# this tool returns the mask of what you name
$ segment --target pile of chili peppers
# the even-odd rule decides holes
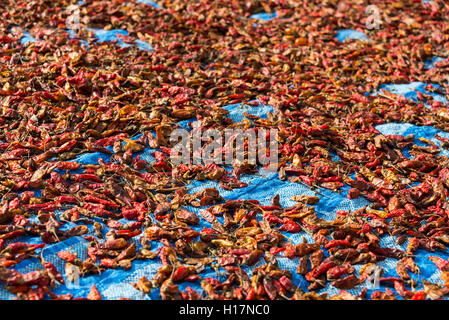
[[[449,261],[433,255],[428,261],[440,269],[441,284],[410,275],[421,272],[415,258],[417,250],[448,252],[449,238],[449,158],[439,153],[449,147],[449,139],[436,135],[442,146],[427,139],[420,139],[425,146],[415,144],[415,136],[382,135],[374,126],[385,123],[407,123],[449,131],[449,109],[430,95],[418,93],[418,103],[384,91],[371,95],[383,84],[420,81],[435,84],[427,89],[446,96],[448,92],[449,9],[445,1],[422,1],[252,0],[157,1],[161,9],[133,1],[4,0],[0,5],[0,198],[0,285],[19,299],[102,299],[102,292],[94,285],[86,297],[54,293],[53,289],[79,277],[89,277],[113,268],[129,270],[137,260],[162,263],[156,274],[131,283],[144,294],[159,290],[161,299],[413,299],[442,299],[449,294]],[[172,145],[168,136],[185,120],[201,120],[202,128],[279,129],[279,179],[305,185],[318,192],[316,196],[298,194],[291,199],[298,204],[284,208],[275,192],[269,206],[252,199],[225,200],[219,191],[247,187],[240,176],[256,173],[259,167],[237,162],[231,169],[221,165],[174,165],[169,158]],[[340,192],[349,185],[348,199],[363,197],[371,204],[354,211],[338,211],[335,219],[314,209],[322,189]],[[59,268],[42,254],[47,248],[75,237],[88,241],[85,258],[69,250],[60,250],[55,258],[64,261],[64,268]],[[275,111],[262,118],[246,114],[242,122],[233,122],[224,106],[237,103],[258,107],[260,103],[271,105]],[[121,47],[116,42],[97,42],[89,28],[124,29],[129,35],[117,35],[128,47]],[[348,40],[340,43],[335,37],[340,29],[354,29],[365,33],[370,41]],[[79,5],[80,27],[73,36],[67,29],[69,5]],[[377,5],[381,21],[379,29],[366,29],[366,6]],[[291,259],[307,288],[293,281],[292,272],[279,266],[279,257]],[[388,258],[396,259],[396,277],[384,276],[378,263]],[[218,181],[219,187],[189,193],[190,181]],[[383,236],[394,235],[398,244],[406,244],[406,251],[381,245]],[[29,259],[38,261],[39,268],[20,273],[15,266]],[[287,235],[305,232],[314,240],[293,244]],[[263,12],[277,14],[271,21],[255,21],[250,15]],[[96,163],[82,163],[81,154],[103,154]],[[222,279],[201,276],[207,267],[223,274]],[[443,58],[431,70],[426,69],[425,62],[435,56]],[[374,278],[384,289],[367,291],[366,284]],[[152,45],[153,51],[138,50],[136,39]],[[154,161],[139,156],[147,148],[154,149]],[[25,31],[32,35],[36,42],[20,43]],[[339,290],[337,294],[327,294],[320,289],[331,286]],[[196,228],[200,221],[206,221],[211,228]],[[187,281],[193,283],[184,290],[179,286]]]

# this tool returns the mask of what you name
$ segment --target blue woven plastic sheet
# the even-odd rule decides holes
[[[161,299],[158,289],[154,289],[147,295],[135,289],[131,284],[143,276],[151,280],[162,265],[158,257],[155,260],[133,261],[131,270],[109,269],[101,274],[84,277],[75,285],[66,281],[67,285],[60,285],[53,290],[57,294],[69,293],[79,297],[86,297],[92,285],[95,284],[105,299],[131,298],[136,299]],[[230,191],[222,189],[215,181],[195,181],[188,185],[189,193],[194,193],[205,188],[216,187],[225,199],[257,199],[263,205],[269,205],[273,196],[279,194],[281,204],[285,207],[297,204],[289,199],[296,194],[317,195],[313,190],[301,184],[279,180],[277,174],[268,174],[260,169],[259,174],[242,176],[241,181],[248,183],[247,187]],[[319,217],[328,220],[333,220],[340,209],[352,211],[370,204],[362,197],[352,200],[346,198],[349,187],[345,185],[339,193],[320,188],[320,200],[315,207]],[[449,138],[449,134],[431,127],[420,126],[404,123],[388,123],[375,127],[383,134],[415,135],[415,144],[422,145],[418,138],[428,138],[440,146],[440,141],[434,138],[435,134]],[[64,263],[56,254],[61,250],[76,253],[82,259],[87,257],[87,241],[80,237],[73,237],[59,243],[48,245],[40,253],[48,261],[53,262],[64,275]],[[441,283],[440,272],[434,264],[427,259],[429,255],[437,256],[447,259],[449,254],[439,252],[431,253],[418,249],[415,260],[421,270],[420,274],[411,275],[413,279],[424,278],[434,283]],[[242,121],[244,112],[266,118],[267,113],[274,110],[271,106],[259,104],[258,108],[239,104],[235,104],[224,107],[229,111],[229,117],[235,121]],[[417,91],[429,94],[424,83],[411,83],[409,84],[384,85],[380,88],[416,101]],[[279,267],[292,271],[294,285],[306,291],[309,282],[295,272],[299,258],[289,259],[281,254],[277,256]],[[97,29],[93,31],[100,41],[118,40],[120,46],[129,46],[121,41],[116,34],[129,35],[125,30],[114,30],[106,31]],[[82,155],[73,160],[83,164],[97,164],[99,157],[109,163],[109,155],[97,152]],[[341,30],[336,36],[339,41],[347,41],[352,39],[368,41],[366,34],[352,30]],[[397,276],[395,269],[397,261],[393,259],[387,259],[377,264],[383,268],[383,276]],[[37,259],[28,259],[15,266],[18,271],[25,272],[41,268]],[[308,233],[283,233],[294,244],[302,243],[304,237],[310,242],[314,242]],[[381,237],[380,245],[405,250],[407,244],[397,245],[394,237],[386,235]],[[140,157],[150,162],[154,162],[153,149],[147,149],[140,153]],[[220,275],[209,267],[201,273],[201,277],[213,277],[223,280]],[[202,290],[198,282],[180,284],[181,291],[190,286],[201,294]],[[329,285],[318,291],[319,293],[338,294],[339,290]],[[254,19],[269,20],[276,18],[275,14],[261,14],[250,17]],[[13,299],[14,295],[0,287],[0,299]],[[201,219],[199,225],[192,227],[198,231],[204,228],[211,228],[210,224]],[[367,284],[362,284],[348,291],[355,295]],[[29,33],[24,33],[23,44],[34,40]],[[243,268],[249,273],[255,268],[264,263],[262,258],[256,266]],[[435,99],[447,104],[447,100],[442,96],[432,93]],[[385,286],[375,288],[368,288],[368,295],[374,290],[385,291]],[[162,245],[158,242],[152,242],[152,250],[156,251]],[[29,243],[41,243],[40,238],[27,238]],[[200,209],[187,206],[187,209],[199,214]],[[143,3],[161,7],[151,1],[139,0]],[[428,67],[431,68],[434,62],[442,60],[436,57],[433,61],[429,61]],[[148,45],[137,46],[143,50],[152,50]],[[75,223],[66,223],[64,228],[74,227]],[[449,152],[444,150],[441,154],[447,156]],[[182,121],[180,125],[184,125],[189,121]],[[357,272],[361,266],[355,266]],[[423,289],[417,286],[417,290]]]

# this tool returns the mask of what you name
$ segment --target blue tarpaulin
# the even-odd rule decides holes
[[[71,293],[75,296],[86,297],[93,283],[95,284],[105,299],[131,298],[138,299],[161,299],[158,289],[154,289],[147,295],[135,289],[131,284],[143,276],[151,280],[161,265],[160,259],[133,261],[131,270],[109,269],[101,274],[83,277],[78,284],[60,285],[53,290],[57,294]],[[281,203],[285,208],[297,203],[289,199],[295,195],[318,195],[305,185],[286,181],[281,181],[275,173],[268,174],[260,169],[259,174],[242,176],[242,181],[248,183],[247,187],[230,191],[222,189],[215,181],[195,181],[188,185],[190,194],[214,186],[225,199],[257,199],[263,205],[269,205],[274,195],[279,194]],[[346,197],[350,187],[346,186],[338,193],[325,189],[320,189],[320,202],[314,206],[319,217],[328,220],[333,220],[340,209],[352,211],[370,204],[362,197],[351,200]],[[420,126],[404,123],[388,123],[375,127],[383,134],[415,135],[415,143],[419,145],[418,138],[422,137],[432,140],[439,146],[440,142],[434,138],[435,134],[449,138],[449,134],[431,127]],[[80,237],[74,237],[56,244],[46,245],[41,254],[46,260],[54,263],[63,274],[64,263],[57,255],[57,251],[64,250],[76,253],[82,259],[87,257],[87,241]],[[428,260],[429,252],[418,249],[415,261],[421,269],[421,274],[412,276],[426,279],[435,283],[441,283],[440,272],[436,266]],[[234,121],[242,121],[244,112],[266,118],[267,113],[273,111],[271,106],[261,104],[257,107],[238,104],[225,106]],[[382,85],[381,88],[415,101],[417,90],[427,94],[426,84],[420,83]],[[292,271],[294,285],[307,291],[308,282],[295,272],[299,258],[289,259],[279,254],[278,259],[279,267]],[[129,35],[125,30],[111,30],[107,31],[94,29],[96,37],[101,41],[117,40],[120,46],[129,46],[117,38],[116,34]],[[97,164],[99,158],[109,161],[108,155],[97,152],[79,156],[75,161],[85,164]],[[352,30],[342,30],[336,37],[341,41],[348,39],[368,40],[365,34]],[[41,267],[37,259],[28,259],[16,265],[16,269],[22,272],[30,271]],[[395,269],[396,259],[387,259],[377,264],[384,269],[384,276],[397,276]],[[302,243],[304,238],[313,243],[311,236],[305,232],[294,234],[282,232],[293,244]],[[393,236],[386,235],[381,237],[381,246],[404,249],[406,244],[398,245]],[[141,158],[153,162],[152,149],[148,149],[140,153]],[[213,269],[207,268],[200,276],[220,278]],[[339,290],[329,285],[318,292],[321,293],[338,294]],[[181,291],[188,285],[202,293],[199,282],[180,284]],[[0,287],[0,299],[11,299],[15,296]],[[192,227],[198,231],[212,226],[201,218],[199,225]],[[251,17],[266,20],[276,17],[271,14],[259,14]],[[356,295],[366,283],[348,291]],[[430,254],[447,259],[449,254],[439,252]],[[155,251],[162,245],[158,242],[152,242],[152,250]],[[248,272],[265,262],[261,260],[254,267],[243,267]],[[27,33],[21,42],[32,41],[32,37]],[[205,208],[186,207],[196,213]],[[41,239],[29,237],[30,242],[39,243]],[[433,94],[440,101],[447,103],[444,97]],[[137,45],[141,50],[150,50],[147,46]],[[67,223],[66,228],[76,226],[72,223]],[[384,291],[385,287],[375,289]],[[190,121],[182,121],[184,125]],[[369,288],[368,294],[374,289]],[[358,271],[360,266],[354,266]],[[442,152],[447,156],[447,151]],[[141,0],[146,3],[152,2]]]
[[[348,39],[362,40],[367,41],[369,40],[365,34],[361,32],[349,29],[344,29],[346,30],[342,30],[338,31],[336,38],[340,41],[342,41],[342,42]]]

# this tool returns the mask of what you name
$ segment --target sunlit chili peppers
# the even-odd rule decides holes
[[[85,1],[77,3],[83,16],[77,33],[67,34],[67,1],[5,1],[0,29],[1,90],[0,135],[0,282],[21,299],[72,299],[70,295],[56,296],[50,289],[64,282],[60,269],[42,259],[38,269],[22,274],[13,268],[20,262],[37,256],[44,245],[24,243],[31,236],[48,246],[74,237],[86,242],[87,259],[64,249],[53,258],[64,261],[66,278],[98,274],[109,268],[129,270],[135,260],[161,260],[163,265],[151,281],[143,276],[134,286],[145,294],[157,289],[162,299],[397,299],[438,299],[448,295],[447,288],[419,279],[425,291],[416,291],[408,272],[420,273],[413,256],[422,250],[447,252],[449,160],[441,151],[449,146],[448,138],[436,133],[433,140],[397,134],[383,135],[375,126],[386,123],[406,123],[449,131],[447,104],[437,100],[429,93],[447,94],[447,22],[448,7],[440,0],[427,4],[419,1],[339,3],[316,1],[159,1],[160,9],[133,1]],[[201,121],[201,130],[252,129],[273,128],[278,130],[278,175],[273,179],[308,187],[315,195],[297,194],[290,199],[299,203],[289,208],[280,205],[289,199],[273,194],[271,205],[255,199],[224,200],[224,194],[238,188],[249,197],[246,187],[258,189],[241,178],[257,173],[261,163],[233,163],[230,172],[221,163],[175,164],[169,156],[175,147],[169,138],[172,130],[194,119]],[[322,192],[340,192],[350,200],[362,198],[371,204],[351,212],[339,209],[335,218],[320,211]],[[381,27],[363,30],[371,41],[335,40],[339,29],[360,29],[368,5],[376,5],[383,14]],[[419,82],[434,83],[416,94],[416,102],[385,91],[375,92],[382,84]],[[128,29],[128,35],[117,35],[125,47],[113,42],[97,42],[86,28]],[[264,103],[274,109],[265,116],[242,112],[243,121],[237,121],[224,106],[235,103],[258,112]],[[286,257],[298,265],[296,271],[308,284],[308,292],[301,291],[289,271],[280,268],[277,259]],[[390,258],[398,260],[395,270],[399,277],[382,277],[377,262]],[[194,193],[187,190],[190,181],[215,180],[216,186]],[[371,278],[393,288],[368,294],[362,289]],[[276,12],[277,18],[263,23],[247,17],[260,12]],[[224,273],[224,279],[203,278],[201,273],[207,266]],[[383,246],[385,235],[394,235],[405,250]],[[102,300],[102,287],[93,286],[85,299]],[[429,259],[445,274],[448,261],[433,255]],[[315,292],[329,286],[342,290],[329,298]],[[201,294],[189,286],[182,292],[178,284],[189,280],[204,289]],[[428,70],[425,63],[435,55],[443,58]],[[26,43],[19,38],[26,30],[37,42]],[[141,50],[138,42],[152,44],[153,51]],[[361,291],[355,296],[343,290],[354,288]],[[218,149],[226,152],[236,148],[228,144]],[[247,274],[240,266],[257,266]],[[99,160],[88,164],[84,161],[92,155]],[[151,252],[153,240],[163,245]],[[244,142],[245,152],[251,152],[249,143]],[[78,224],[66,229],[65,222]],[[353,265],[363,265],[359,273]]]

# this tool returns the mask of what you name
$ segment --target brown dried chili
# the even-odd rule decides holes
[[[80,27],[72,39],[67,32],[69,1],[6,1],[1,4],[0,43],[0,199],[0,282],[20,299],[73,299],[73,295],[55,295],[51,289],[65,281],[56,265],[39,258],[42,268],[24,274],[14,269],[19,262],[37,257],[40,249],[76,236],[88,242],[86,259],[69,250],[59,251],[57,259],[65,263],[67,274],[75,268],[82,277],[112,268],[130,269],[135,260],[160,259],[162,265],[153,279],[140,278],[134,287],[148,295],[158,287],[162,299],[397,299],[437,299],[447,296],[447,289],[420,279],[424,291],[417,291],[409,273],[421,272],[414,259],[418,249],[447,252],[449,160],[441,151],[448,147],[448,138],[435,134],[440,146],[428,139],[397,135],[383,135],[374,127],[379,124],[402,122],[449,131],[447,105],[420,91],[415,102],[387,92],[374,96],[366,95],[384,84],[418,82],[438,84],[426,91],[447,95],[448,59],[427,70],[424,62],[433,56],[447,57],[447,5],[437,0],[427,5],[417,1],[362,1],[356,3],[329,1],[158,1],[162,10],[133,1],[85,1],[80,4]],[[317,195],[297,195],[291,198],[299,204],[285,209],[282,197],[274,196],[269,206],[252,199],[226,200],[225,192],[249,186],[240,178],[257,172],[258,164],[234,163],[232,172],[219,164],[174,164],[169,158],[173,145],[168,138],[181,120],[201,120],[201,129],[279,129],[279,180],[309,186]],[[324,217],[313,205],[319,204],[322,189],[343,193],[349,185],[348,199],[365,198],[371,205],[351,212],[339,211],[334,219]],[[368,298],[362,286],[377,273],[376,262],[391,258],[396,260],[397,277],[377,279],[381,285],[388,285],[395,290],[375,291]],[[245,112],[243,121],[233,121],[224,106],[239,102],[257,110],[260,102],[274,108],[265,118]],[[117,35],[125,47],[113,42],[96,42],[93,33],[85,28],[126,29],[129,35]],[[296,272],[306,279],[307,293],[295,285],[291,272],[278,267],[278,254],[298,264]],[[363,28],[367,5],[376,5],[384,17],[380,29]],[[363,29],[371,41],[339,41],[334,38],[340,29]],[[220,188],[208,188],[192,194],[185,188],[192,180],[217,182]],[[380,239],[393,234],[406,249],[384,247]],[[249,18],[253,13],[276,12],[278,19],[262,22]],[[201,276],[207,266],[224,273],[224,281]],[[307,232],[313,241],[291,244],[287,236]],[[432,255],[429,259],[447,276],[447,260]],[[329,285],[342,290],[330,297],[314,292]],[[99,288],[92,286],[87,298],[95,301],[103,298]],[[81,160],[85,154],[100,154],[102,158],[90,165]],[[24,44],[19,40],[23,32],[28,32],[38,41]],[[138,50],[135,39],[151,44],[153,51]],[[191,281],[199,291],[189,287],[181,292],[177,284]],[[141,153],[147,148],[155,149],[152,162]],[[42,244],[26,244],[26,236],[37,237]],[[361,291],[356,297],[344,291],[353,287]],[[151,251],[151,240],[163,245]],[[255,266],[249,274],[241,266]],[[67,222],[76,223],[77,227],[65,228]],[[363,269],[356,273],[355,264],[361,264]],[[234,146],[223,145],[224,152]],[[190,207],[199,208],[198,215]]]

